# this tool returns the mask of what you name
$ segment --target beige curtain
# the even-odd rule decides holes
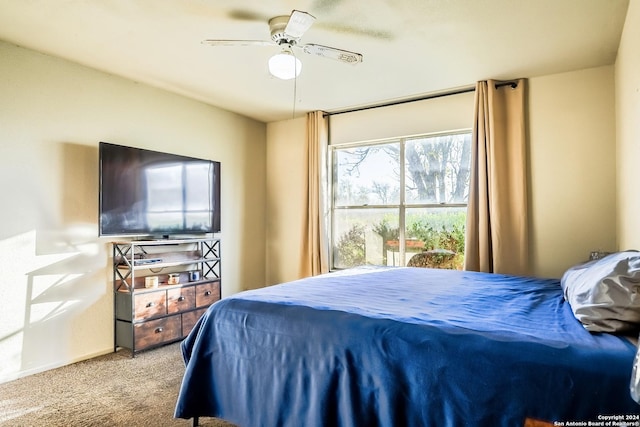
[[[328,140],[328,118],[320,111],[307,113],[307,148],[308,156],[307,190],[306,216],[306,225],[303,231],[300,266],[300,277],[306,277],[328,272],[328,246],[326,228],[327,213],[326,208],[326,194],[327,180],[325,164]]]
[[[509,85],[490,80],[477,83],[475,97],[476,105],[472,144],[472,160],[465,246],[465,270],[525,275],[529,272],[527,197],[527,183],[525,113],[525,80],[521,79]]]

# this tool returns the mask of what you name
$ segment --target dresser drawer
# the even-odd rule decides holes
[[[147,322],[135,324],[135,345],[136,351],[140,350],[169,341],[173,341],[181,338],[181,319],[180,315],[176,315],[160,319],[152,320]]]
[[[182,314],[182,334],[185,338],[193,328],[201,316],[206,312],[207,308],[203,308],[188,312]]]
[[[210,305],[220,299],[220,281],[215,281],[196,285],[196,307],[205,307]]]
[[[180,288],[167,290],[167,310],[168,314],[171,314],[192,309],[196,307],[195,300],[195,286],[189,286]]]
[[[147,292],[134,295],[134,320],[141,320],[164,315],[167,314],[166,307],[166,291],[158,291],[156,292]]]

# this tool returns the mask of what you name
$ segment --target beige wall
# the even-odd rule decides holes
[[[330,117],[330,134],[331,144],[335,144],[374,140],[465,129],[471,129],[473,124],[474,91],[464,93],[378,108],[349,113],[334,115]]]
[[[300,245],[306,222],[304,216],[305,210],[301,209],[306,201],[306,136],[306,117],[300,117],[295,119],[269,123],[267,129],[267,241],[266,284],[271,285],[300,278],[300,255],[302,249]]]
[[[638,185],[640,181],[640,54],[640,1],[630,1],[615,68],[616,76],[616,119],[617,141],[617,194],[618,224],[617,235],[619,249],[640,249],[640,193]]]
[[[558,277],[571,265],[586,260],[592,250],[612,251],[616,249],[615,226],[616,222],[615,195],[615,115],[613,66],[603,67],[529,79],[529,122],[531,182],[531,257],[534,273],[539,276]]]
[[[0,155],[2,161],[0,176],[2,203],[0,220],[0,382],[86,358],[113,350],[113,302],[108,239],[98,238],[97,218],[98,198],[98,141],[104,141],[218,160],[222,162],[222,254],[223,294],[228,295],[264,283],[265,259],[265,125],[232,113],[162,91],[5,43],[0,43]]]

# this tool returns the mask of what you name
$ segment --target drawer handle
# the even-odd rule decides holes
[[[159,333],[163,332],[163,328],[161,327],[159,327],[155,329],[155,333]]]
[[[146,307],[149,308],[154,306],[157,304],[154,302],[150,302],[148,303],[147,303]]]
[[[203,294],[206,296],[210,296],[212,292],[211,291],[207,291]]]
[[[185,300],[185,297],[183,296],[181,296],[176,299],[178,300],[176,301],[181,302]]]

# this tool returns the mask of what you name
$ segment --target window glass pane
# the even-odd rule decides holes
[[[469,171],[471,152],[471,133],[442,135],[417,138],[406,141],[405,149],[405,200],[407,204],[466,203],[468,199],[469,185]]]
[[[347,268],[362,265],[400,265],[397,251],[390,250],[389,246],[393,240],[397,241],[399,233],[398,209],[339,209],[334,211],[333,241],[334,267],[339,268]]]
[[[436,208],[407,208],[406,213],[406,227],[405,240],[407,261],[418,253],[428,252],[421,256],[422,262],[420,266],[436,268],[462,269],[464,261],[465,229],[467,207],[438,207]]]
[[[335,150],[335,180],[334,184],[335,206],[342,206],[354,205],[358,206],[367,205],[398,205],[400,193],[399,178],[399,142]]]

